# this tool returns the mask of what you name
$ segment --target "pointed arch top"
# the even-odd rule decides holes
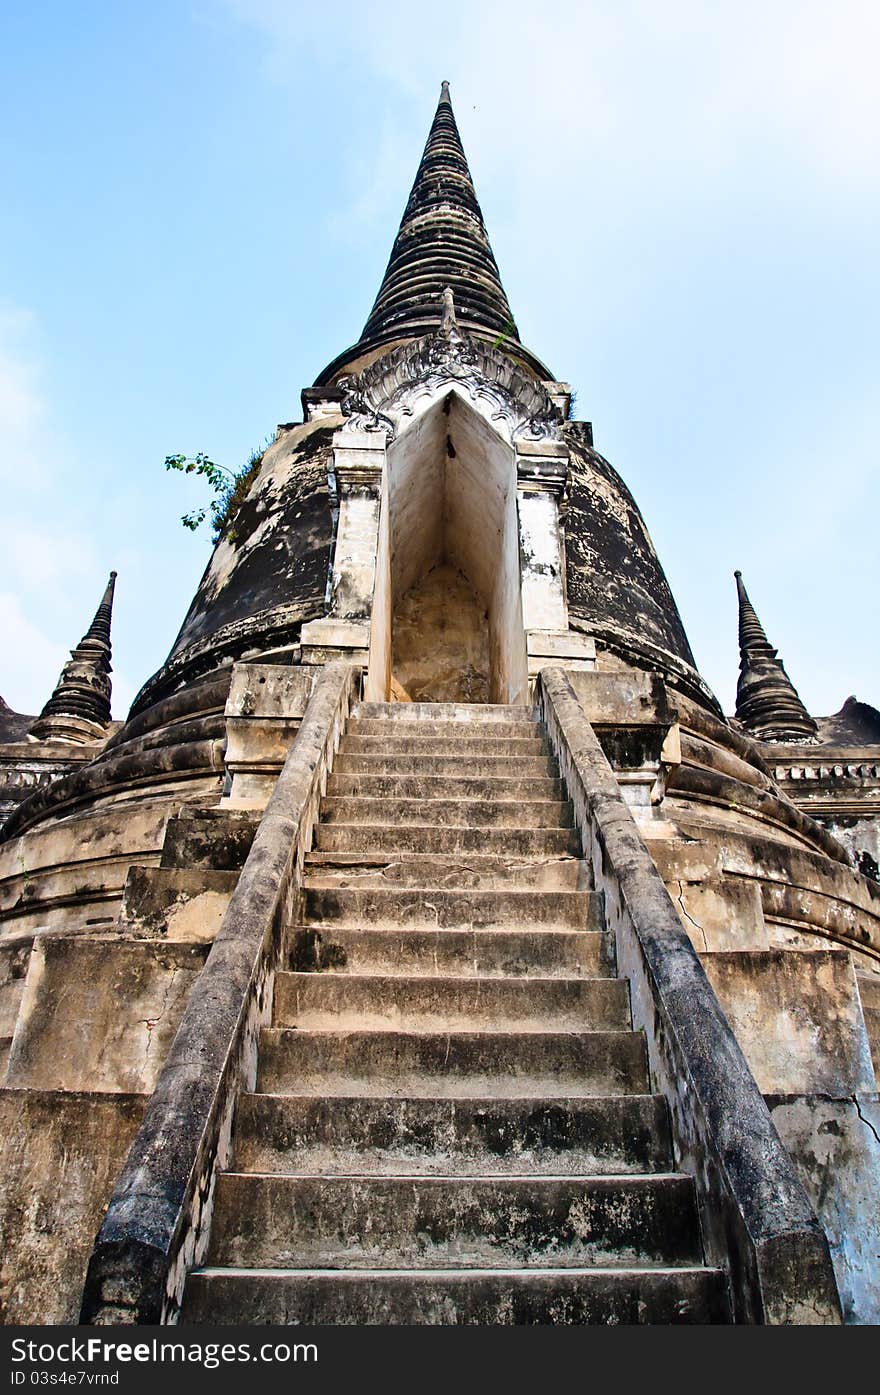
[[[338,385],[342,392],[341,408],[351,428],[384,430],[391,441],[450,388],[467,401],[509,442],[516,438],[563,441],[563,414],[544,387],[497,348],[466,335],[440,333],[399,347],[359,373],[340,378]]]

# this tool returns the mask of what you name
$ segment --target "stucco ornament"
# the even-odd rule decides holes
[[[343,393],[341,408],[347,419],[345,430],[387,430],[389,442],[426,400],[432,400],[447,385],[456,387],[476,403],[487,406],[489,419],[504,427],[509,437],[524,436],[530,440],[562,440],[563,415],[540,384],[518,367],[501,348],[461,332],[456,323],[454,307],[444,304],[444,321],[438,332],[401,347],[356,375],[347,375],[338,381]]]

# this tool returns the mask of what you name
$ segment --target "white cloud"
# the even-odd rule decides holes
[[[16,498],[32,500],[33,495],[46,495],[59,475],[58,462],[68,448],[53,426],[49,397],[44,382],[46,373],[40,325],[34,313],[27,308],[0,304],[0,479],[3,483],[7,509],[13,508]]]
[[[15,521],[5,540],[5,554],[3,566],[29,594],[39,593],[45,598],[57,601],[58,595],[67,591],[72,581],[78,583],[98,576],[100,571],[91,538],[65,531],[61,522],[39,526],[29,521]],[[97,606],[99,594],[95,580]]]
[[[218,0],[223,10],[267,36],[267,69],[276,80],[295,82],[305,50],[335,62],[341,50],[410,99],[446,77],[453,81],[453,100],[467,110],[468,133],[490,149],[490,167],[540,183],[609,162],[648,171],[660,165],[665,181],[678,170],[692,178],[697,166],[708,180],[723,179],[729,163],[779,161],[806,169],[831,184],[874,189],[880,185],[880,84],[876,79],[876,56],[880,48],[880,7],[872,0],[774,0],[748,0],[721,6],[702,0],[557,0],[551,11],[524,0],[451,0],[427,19],[401,0],[336,5],[331,35],[325,13],[274,0]]]
[[[51,694],[69,652],[87,628],[106,583],[106,574],[96,555],[95,541],[74,513],[67,495],[76,472],[68,468],[72,449],[54,431],[50,405],[42,387],[43,361],[40,349],[40,327],[32,311],[8,305],[0,309],[0,472],[4,496],[4,538],[0,556],[0,633],[3,637],[3,661],[0,667],[0,692],[13,709],[37,713]],[[113,702],[116,710],[133,695],[132,685],[122,678]],[[42,617],[39,626],[30,617],[35,615]]]
[[[27,617],[17,596],[9,592],[0,592],[0,632],[3,636],[4,653],[15,662],[12,672],[4,678],[0,693],[12,709],[29,713],[38,713],[50,696],[64,663],[69,656],[69,651],[52,640]]]
[[[71,635],[68,647],[56,641],[28,617],[18,596],[8,591],[0,591],[0,627],[7,661],[0,685],[0,695],[13,710],[32,714],[39,712],[53,691],[70,651],[90,622],[91,614],[84,617],[79,630]],[[137,689],[124,671],[112,674],[112,705],[116,719],[126,715]]]
[[[0,463],[23,437],[35,428],[44,410],[44,404],[38,389],[38,369],[29,344],[35,323],[31,313],[18,307],[0,308]]]
[[[379,117],[368,170],[361,170],[355,181],[356,192],[352,203],[336,211],[328,220],[328,230],[337,241],[354,245],[363,239],[365,226],[377,227],[391,233],[387,226],[387,208],[401,201],[401,171],[408,168],[414,173],[412,141],[386,113]]]

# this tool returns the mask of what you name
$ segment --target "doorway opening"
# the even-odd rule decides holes
[[[367,691],[380,700],[473,703],[517,703],[527,701],[527,659],[522,617],[514,451],[458,393],[452,390],[413,423],[388,449]]]

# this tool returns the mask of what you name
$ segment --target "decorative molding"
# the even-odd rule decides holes
[[[870,762],[811,764],[777,765],[774,770],[776,781],[791,780],[799,780],[807,782],[863,779],[880,779],[880,762]]]
[[[460,332],[457,326],[397,348],[357,374],[342,377],[337,385],[342,389],[341,410],[348,420],[343,430],[386,432],[389,442],[415,414],[420,399],[432,399],[446,385],[459,387],[474,401],[488,406],[490,420],[505,426],[511,438],[519,435],[532,442],[554,441],[563,444],[563,414],[542,385],[520,369],[498,349]]]
[[[532,456],[517,455],[517,486],[519,490],[529,492],[549,493],[560,499],[565,495],[569,477],[568,458],[546,458],[538,459]]]

